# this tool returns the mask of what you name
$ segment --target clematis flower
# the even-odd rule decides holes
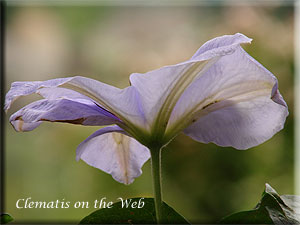
[[[207,143],[211,142],[221,146],[231,146],[237,149],[246,149],[261,144],[283,128],[288,112],[287,106],[279,92],[277,80],[275,76],[244,51],[240,45],[246,43],[250,43],[251,39],[242,34],[238,33],[234,35],[227,35],[213,39],[207,42],[188,60],[175,65],[167,66],[142,74],[135,73],[130,76],[130,85],[122,90],[95,80],[79,76],[42,81],[26,82],[14,82],[6,96],[5,109],[7,110],[16,98],[35,93],[41,95],[43,99],[34,102],[19,110],[10,117],[10,122],[17,131],[30,131],[36,128],[44,121],[69,123],[87,126],[106,126],[90,136],[78,146],[76,153],[77,160],[81,159],[90,165],[112,175],[115,180],[122,183],[129,184],[142,173],[141,168],[150,157],[150,149],[160,148],[168,143],[177,135],[182,132],[199,142]]]

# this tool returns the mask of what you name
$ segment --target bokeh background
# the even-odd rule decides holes
[[[251,55],[278,77],[280,90],[289,107],[290,114],[286,121],[285,128],[266,143],[246,151],[239,151],[232,148],[222,148],[215,145],[198,143],[183,135],[179,135],[163,152],[163,199],[191,222],[198,223],[215,223],[224,216],[234,212],[253,208],[259,200],[266,182],[270,184],[281,194],[294,194],[294,188],[294,104],[293,88],[294,65],[294,9],[292,5],[270,4],[258,5],[252,4],[248,5],[220,4],[213,5],[205,4],[181,6],[171,5],[146,7],[141,5],[114,6],[100,5],[32,5],[28,6],[8,4],[6,12],[6,93],[13,81],[45,80],[54,78],[80,75],[92,78],[122,88],[129,86],[128,77],[132,72],[146,72],[165,65],[178,63],[189,58],[206,41],[217,36],[240,32],[254,39],[252,44],[243,46]],[[152,197],[150,161],[143,166],[143,174],[128,186],[116,182],[107,174],[84,163],[75,161],[75,150],[78,144],[99,128],[64,124],[45,123],[35,130],[27,133],[17,133],[8,123],[9,116],[15,111],[38,97],[30,96],[16,101],[7,116],[5,130],[5,203],[6,211],[14,217],[16,222],[77,222],[95,209],[75,209],[71,207],[67,209],[16,209],[17,199],[31,197],[33,201],[93,201],[104,197],[113,202],[119,197],[127,198],[140,196]]]

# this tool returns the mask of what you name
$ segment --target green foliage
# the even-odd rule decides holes
[[[289,225],[296,224],[300,224],[300,196],[296,196],[288,195],[279,196],[275,190],[268,184],[267,184],[261,200],[256,207],[252,210],[235,213],[224,218],[220,222],[224,224],[272,224],[279,225],[284,224]]]
[[[124,207],[122,209],[122,202],[118,202],[113,204],[111,208],[105,208],[97,210],[81,220],[79,224],[156,224],[155,210],[154,199],[152,198],[145,198],[141,200],[145,203],[142,208],[133,208],[129,206],[128,208]],[[163,203],[163,222],[167,224],[190,224],[186,220],[173,209],[165,203]],[[142,198],[133,198],[131,202],[138,201]]]
[[[13,219],[9,214],[8,214],[1,214],[1,224],[6,224],[14,220]]]

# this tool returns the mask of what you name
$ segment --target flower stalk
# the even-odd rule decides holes
[[[157,148],[150,148],[151,156],[152,176],[153,180],[154,200],[155,204],[155,208],[157,224],[159,224],[163,223],[162,218],[162,201],[161,182],[161,149],[163,149],[159,147]]]

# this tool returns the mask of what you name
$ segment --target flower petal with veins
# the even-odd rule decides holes
[[[128,136],[122,129],[117,126],[112,126],[103,128],[97,131],[80,144],[77,149],[77,160],[81,159],[88,164],[101,170],[109,174],[111,174],[114,179],[121,183],[128,184],[132,183],[134,179],[142,174],[141,166],[150,158],[150,154],[149,150],[134,139]]]
[[[241,34],[235,34],[237,35],[228,36],[208,42],[201,47],[191,59],[175,65],[167,66],[142,74],[135,73],[130,76],[130,83],[139,91],[143,108],[145,113],[147,122],[150,126],[157,122],[165,126],[165,123],[168,122],[169,117],[176,103],[179,99],[181,95],[190,84],[205,74],[206,70],[210,68],[219,58],[234,53],[241,43],[248,43],[252,40]],[[162,121],[160,121],[161,117],[163,117]]]
[[[75,77],[63,78],[59,78],[45,81],[23,82],[14,82],[6,96],[5,101],[5,110],[8,110],[12,102],[19,97],[39,92],[40,88],[52,88],[61,87],[73,90],[92,99],[104,108],[119,118],[124,122],[126,121],[134,127],[144,128],[144,115],[141,111],[139,103],[138,94],[134,87],[131,86],[124,89],[120,89],[103,83],[92,79],[78,76]],[[59,94],[63,95],[63,91]]]
[[[114,124],[120,120],[113,115],[102,108],[98,106],[93,102],[91,100],[85,99],[70,100],[66,99],[57,99],[53,100],[43,99],[27,105],[15,113],[10,117],[10,122],[14,127],[16,131],[30,131],[36,128],[43,121],[60,122],[85,125],[94,126],[100,126]]]
[[[194,121],[200,120],[205,115],[208,119],[208,113],[219,114],[216,110],[221,110],[221,112],[227,112],[226,106],[233,110],[232,115],[236,115],[239,120],[243,117],[236,114],[242,104],[244,106],[240,109],[244,112],[243,108],[246,103],[240,104],[242,102],[249,102],[249,114],[255,110],[259,111],[262,107],[255,104],[256,100],[264,97],[266,105],[277,107],[277,103],[282,106],[275,114],[283,120],[278,120],[270,118],[270,124],[274,123],[276,127],[280,121],[280,127],[284,124],[285,118],[288,114],[286,104],[277,89],[277,80],[275,76],[250,56],[239,46],[233,54],[227,55],[222,57],[213,65],[198,79],[193,82],[185,91],[177,103],[170,118],[166,133],[170,136],[174,135],[184,129],[191,131],[187,128],[190,124],[193,128],[194,132],[199,131],[209,133],[208,127],[204,128],[195,129],[200,124]],[[253,141],[252,145],[246,137],[245,141],[245,147],[240,146],[236,148],[246,148],[254,146],[263,142],[259,142],[256,140],[265,140],[265,138],[261,138],[261,134],[257,133],[257,138],[252,138]],[[226,140],[237,139],[243,141],[242,136],[238,136],[239,132],[232,132],[225,134],[234,136]],[[270,127],[269,131],[265,135],[270,137],[280,130]],[[229,143],[222,145],[218,136],[214,137],[219,140],[209,140],[223,146]],[[197,134],[193,133],[192,136],[201,136],[206,134]],[[249,116],[244,113],[245,122]],[[251,114],[251,117],[253,121],[255,116]],[[210,129],[215,130],[212,124]],[[256,121],[260,121],[259,115]],[[224,113],[224,117],[228,114],[229,113]],[[232,147],[237,147],[233,143]],[[262,122],[261,127],[265,126]],[[213,124],[218,123],[216,120]],[[235,123],[233,126],[238,127]],[[209,111],[205,109],[209,107]],[[244,125],[241,129],[245,129]],[[188,134],[191,132],[185,132]]]
[[[197,121],[184,130],[185,134],[200,142],[207,143],[212,142],[221,146],[231,146],[237,149],[247,149],[260,144],[266,141],[283,128],[285,120],[288,114],[287,108],[273,101],[267,96],[262,96],[246,101],[234,101],[225,107],[221,107],[216,110],[213,109],[205,115],[200,117]],[[210,107],[218,107],[219,102]]]

